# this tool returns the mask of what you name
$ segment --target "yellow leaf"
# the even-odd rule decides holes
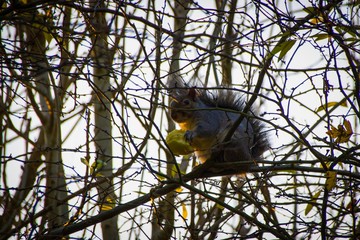
[[[332,125],[331,124],[331,129],[325,133],[327,134],[332,138],[337,138],[337,137],[339,134],[339,132],[337,128]]]
[[[90,165],[88,161],[85,157],[81,157],[83,158],[80,158],[80,161],[88,167],[90,167]]]
[[[165,180],[165,177],[164,177],[160,175],[156,175],[159,180],[161,181]]]
[[[101,173],[97,173],[96,172],[95,177],[103,177],[105,176]]]
[[[348,120],[344,120],[344,121],[343,125],[339,124],[337,128],[332,125],[330,130],[326,132],[331,138],[335,139],[335,143],[343,143],[348,142],[353,133],[352,127],[350,122]]]
[[[320,195],[321,191],[318,191],[318,192],[314,194],[311,198],[310,202],[307,205],[305,211],[305,216],[311,211],[316,202]]]
[[[224,209],[224,206],[220,205],[221,204],[216,204],[216,207],[222,210]]]
[[[110,210],[114,208],[115,206],[115,200],[110,196],[106,197],[106,198],[104,202],[101,206],[101,210],[104,211]]]
[[[170,132],[166,138],[166,142],[168,145],[171,151],[176,155],[187,155],[194,152],[194,150],[191,146],[185,139],[184,137],[185,131],[181,130],[172,130],[174,131]]]
[[[353,134],[352,127],[350,121],[346,120],[344,120],[344,126],[346,130],[346,132],[348,135],[352,135]]]
[[[106,198],[106,202],[111,204],[115,204],[115,200],[110,196],[109,196],[107,197]]]
[[[179,188],[175,189],[175,192],[180,193],[184,190],[183,189],[182,187],[177,187]]]
[[[187,218],[188,214],[188,212],[185,204],[184,203],[180,204],[182,205],[182,216],[185,220]]]
[[[274,171],[278,172],[291,173],[289,174],[293,173],[294,174],[298,171],[296,170],[276,170]]]
[[[332,101],[333,102],[328,102],[328,103],[319,107],[316,111],[317,112],[319,112],[326,109],[336,105],[340,103],[338,102]],[[348,107],[347,106],[347,102],[345,101],[341,101],[340,104],[340,106]]]
[[[336,171],[327,171],[326,174],[326,179],[327,177],[326,181],[325,186],[328,191],[331,191],[336,185],[337,179],[337,175]]]
[[[101,207],[102,212],[103,211],[107,211],[113,209],[113,207],[112,206],[107,204],[103,204]]]
[[[323,17],[319,16],[320,17],[316,17],[309,20],[310,23],[315,25],[320,23],[324,22],[324,21]]]

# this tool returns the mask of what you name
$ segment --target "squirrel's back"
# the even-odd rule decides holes
[[[211,108],[222,109],[222,110],[232,112],[231,110],[243,113],[245,102],[242,95],[238,93],[234,90],[222,88],[217,88],[217,89],[210,91],[203,89],[199,89],[199,97],[202,102],[206,105]],[[256,158],[260,157],[268,148],[269,146],[267,135],[264,129],[264,125],[259,121],[253,113],[255,111],[252,110],[246,115],[250,115],[250,117],[245,117],[243,121],[248,121],[252,128],[253,132],[254,144],[251,149],[252,157]],[[237,114],[237,118],[241,115]]]

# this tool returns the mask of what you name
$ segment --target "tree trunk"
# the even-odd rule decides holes
[[[96,160],[97,166],[101,165],[101,169],[98,169],[98,181],[112,174],[112,140],[111,136],[112,132],[111,115],[111,102],[109,101],[111,98],[110,72],[113,55],[109,48],[108,41],[108,27],[105,18],[105,14],[101,12],[95,12],[91,17],[89,26],[92,31],[91,38],[93,47],[91,55],[94,63],[93,72],[93,90],[96,96],[94,99],[95,123],[95,135],[94,137],[97,155],[97,159]],[[111,180],[109,180],[101,184],[97,187],[99,195],[99,203],[100,211],[105,211],[113,207],[117,198],[114,192],[113,184]],[[117,216],[100,223],[104,240],[114,239],[115,240],[119,238],[117,223]],[[106,8],[104,2],[90,1],[90,6],[93,8]]]
[[[61,154],[62,139],[61,138],[61,122],[60,118],[62,109],[62,101],[59,96],[55,80],[50,78],[49,73],[46,69],[49,69],[49,64],[45,55],[46,43],[44,32],[38,28],[30,26],[22,26],[26,35],[26,40],[25,44],[27,50],[24,56],[30,63],[29,74],[33,79],[34,85],[30,82],[23,82],[27,87],[27,93],[32,105],[42,124],[44,132],[44,145],[39,147],[44,149],[43,154],[45,157],[46,180],[45,201],[45,208],[50,207],[52,209],[43,220],[41,226],[44,227],[47,220],[49,229],[60,226],[67,222],[69,218],[69,211],[67,205],[62,205],[58,206],[59,201],[67,197],[66,181],[65,180]],[[35,17],[38,13],[33,12]],[[38,95],[39,100],[35,99]]]

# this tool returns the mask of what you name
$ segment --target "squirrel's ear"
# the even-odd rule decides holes
[[[189,89],[188,91],[188,95],[194,102],[197,96],[197,92],[195,88],[196,87],[193,87]]]

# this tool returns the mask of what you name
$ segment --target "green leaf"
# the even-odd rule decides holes
[[[307,7],[302,10],[309,14],[314,13],[318,11],[318,9],[313,7]]]
[[[314,38],[315,41],[324,40],[322,39],[327,39],[331,36],[325,33],[321,33],[323,34],[317,34],[310,36],[313,38]]]
[[[171,174],[172,172],[171,176],[173,177],[177,177],[178,175],[178,171],[176,166],[175,163],[172,167],[172,169]]]
[[[310,212],[315,204],[321,193],[321,190],[320,190],[312,196],[310,201],[307,205],[305,211],[305,216]]]
[[[354,42],[359,42],[359,39],[355,37],[351,37],[349,38],[345,38],[344,41],[347,42],[356,43]]]
[[[41,33],[38,34],[43,34],[45,39],[47,43],[50,43],[53,38],[52,34],[50,33],[48,28],[42,24],[39,24],[35,22],[36,23],[32,23],[32,25],[33,27],[41,30]],[[42,14],[39,14],[35,17],[40,21],[41,21],[46,18],[49,19],[48,17]],[[52,25],[51,20],[50,20],[46,22],[48,23],[46,24]]]
[[[141,191],[134,191],[134,193],[136,193],[140,195],[144,195],[148,193]]]
[[[286,54],[293,46],[295,44],[296,40],[290,40],[277,44],[271,52],[272,55],[276,55],[279,51],[280,52],[279,56],[279,60],[281,60]]]
[[[90,168],[90,173],[92,174],[96,173],[96,176],[103,176],[100,172],[104,167],[105,165],[106,167],[107,163],[101,160],[97,159],[98,160],[94,161]]]
[[[290,170],[277,170],[274,172],[280,172],[294,174],[298,171],[297,170],[293,170],[289,169]]]
[[[347,26],[336,26],[335,29],[337,32],[343,35],[345,33],[349,34],[356,40],[358,40],[357,33],[355,29],[351,27]]]
[[[265,41],[270,42],[271,42],[275,39],[279,39],[284,37],[288,37],[292,35],[291,34],[290,32],[286,32],[282,33],[274,34],[275,35],[270,37]]]
[[[286,54],[293,46],[295,44],[296,40],[289,40],[285,42],[284,41],[284,46],[283,46],[281,51],[279,55],[279,60],[283,58]]]
[[[282,50],[282,45],[281,44],[277,44],[273,49],[271,52],[272,55],[275,55]]]

